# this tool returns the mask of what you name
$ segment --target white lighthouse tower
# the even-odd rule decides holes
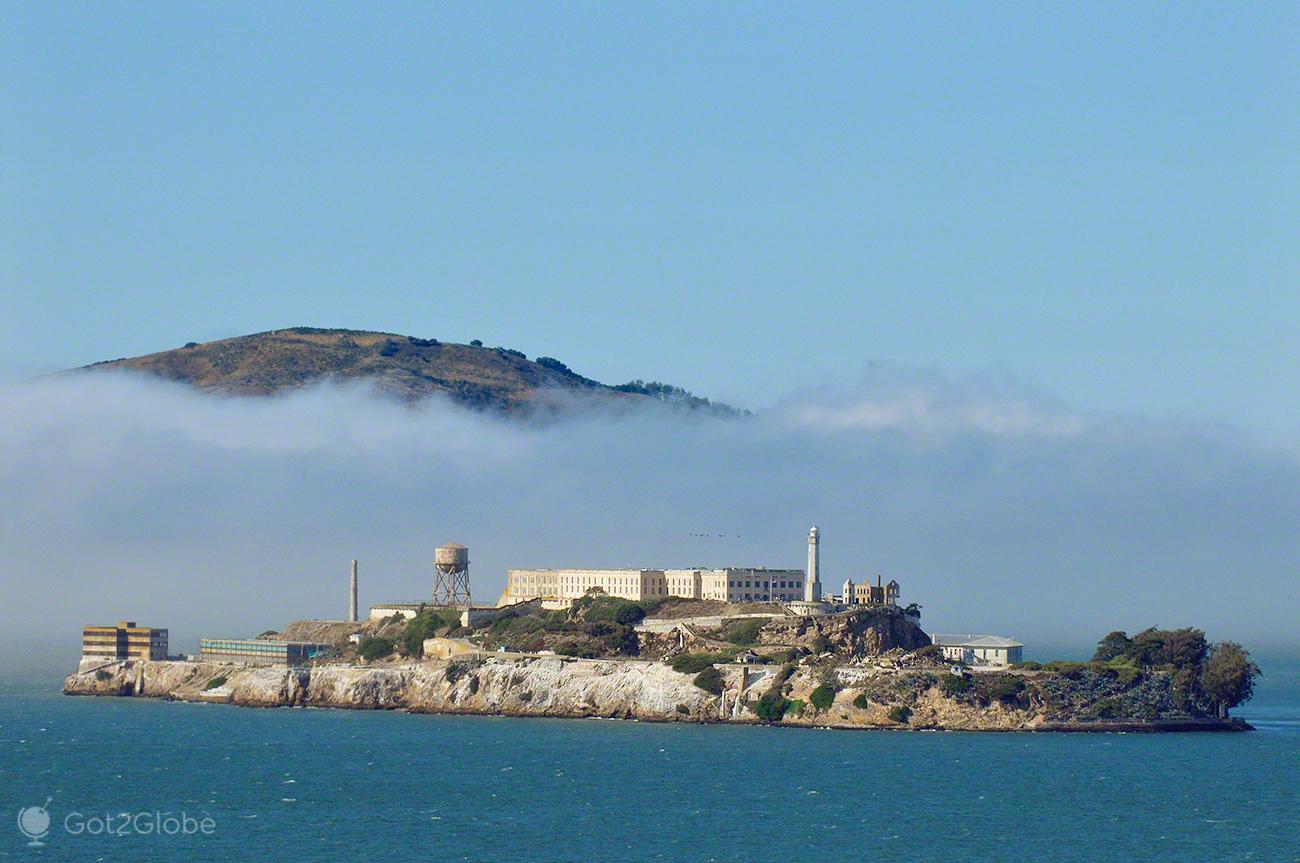
[[[808,541],[808,556],[807,575],[805,585],[805,602],[817,602],[821,600],[822,590],[819,575],[819,530],[815,525],[809,530]]]

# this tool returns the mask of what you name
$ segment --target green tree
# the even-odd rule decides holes
[[[1225,641],[1218,643],[1211,648],[1202,674],[1201,685],[1215,702],[1220,718],[1226,717],[1229,709],[1252,698],[1254,681],[1261,671],[1244,648],[1236,642]]]
[[[781,694],[779,687],[774,687],[759,699],[755,706],[754,711],[759,718],[766,722],[779,722],[792,703]]]
[[[369,661],[389,655],[394,650],[394,644],[392,640],[382,637],[368,637],[361,642],[358,647],[358,655]]]
[[[1199,669],[1208,654],[1208,646],[1204,631],[1191,627],[1187,627],[1164,632],[1164,661],[1175,668],[1186,669]]]
[[[723,689],[723,681],[719,671],[716,667],[709,666],[699,673],[693,680],[694,685],[707,692],[714,695],[720,695]]]
[[[1117,657],[1125,656],[1131,649],[1133,644],[1124,631],[1112,631],[1099,641],[1093,656],[1093,662],[1107,662]]]
[[[826,684],[822,684],[813,690],[809,697],[811,703],[817,710],[825,710],[831,707],[834,702],[835,696],[835,689],[831,686]]]

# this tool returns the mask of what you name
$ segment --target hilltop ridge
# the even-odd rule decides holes
[[[198,390],[245,396],[265,396],[326,381],[367,381],[388,395],[411,402],[439,394],[467,407],[505,412],[557,409],[572,401],[598,405],[631,405],[654,400],[719,415],[740,415],[746,412],[693,395],[680,387],[637,380],[614,387],[576,373],[558,359],[543,356],[531,361],[522,351],[504,347],[487,347],[478,341],[462,344],[377,331],[295,327],[201,343],[191,342],[182,347],[136,357],[102,361],[82,369],[139,371],[190,385]]]

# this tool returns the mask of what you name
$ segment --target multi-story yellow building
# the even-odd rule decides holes
[[[168,630],[137,626],[134,621],[120,621],[114,626],[88,626],[83,628],[83,658],[165,660],[168,652]]]
[[[760,568],[726,568],[714,569],[513,569],[508,571],[506,588],[498,604],[507,605],[534,599],[571,602],[596,587],[611,596],[633,600],[674,597],[719,600],[729,602],[790,602],[804,599],[805,573],[801,570],[783,570]]]

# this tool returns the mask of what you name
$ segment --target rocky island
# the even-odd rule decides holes
[[[1227,717],[1227,709],[1249,698],[1256,668],[1239,644],[1210,644],[1199,629],[1147,630],[1131,637],[1117,631],[1103,638],[1091,662],[1019,663],[1003,670],[977,669],[945,660],[909,610],[890,607],[802,617],[763,604],[732,609],[726,618],[702,601],[629,601],[593,593],[561,611],[526,602],[471,628],[438,608],[361,624],[302,620],[269,637],[330,642],[332,649],[301,666],[275,667],[172,660],[87,661],[64,683],[67,694],[148,697],[263,707],[306,706],[460,714],[775,724],[812,727],[992,731],[1161,731],[1249,729],[1243,720]]]

